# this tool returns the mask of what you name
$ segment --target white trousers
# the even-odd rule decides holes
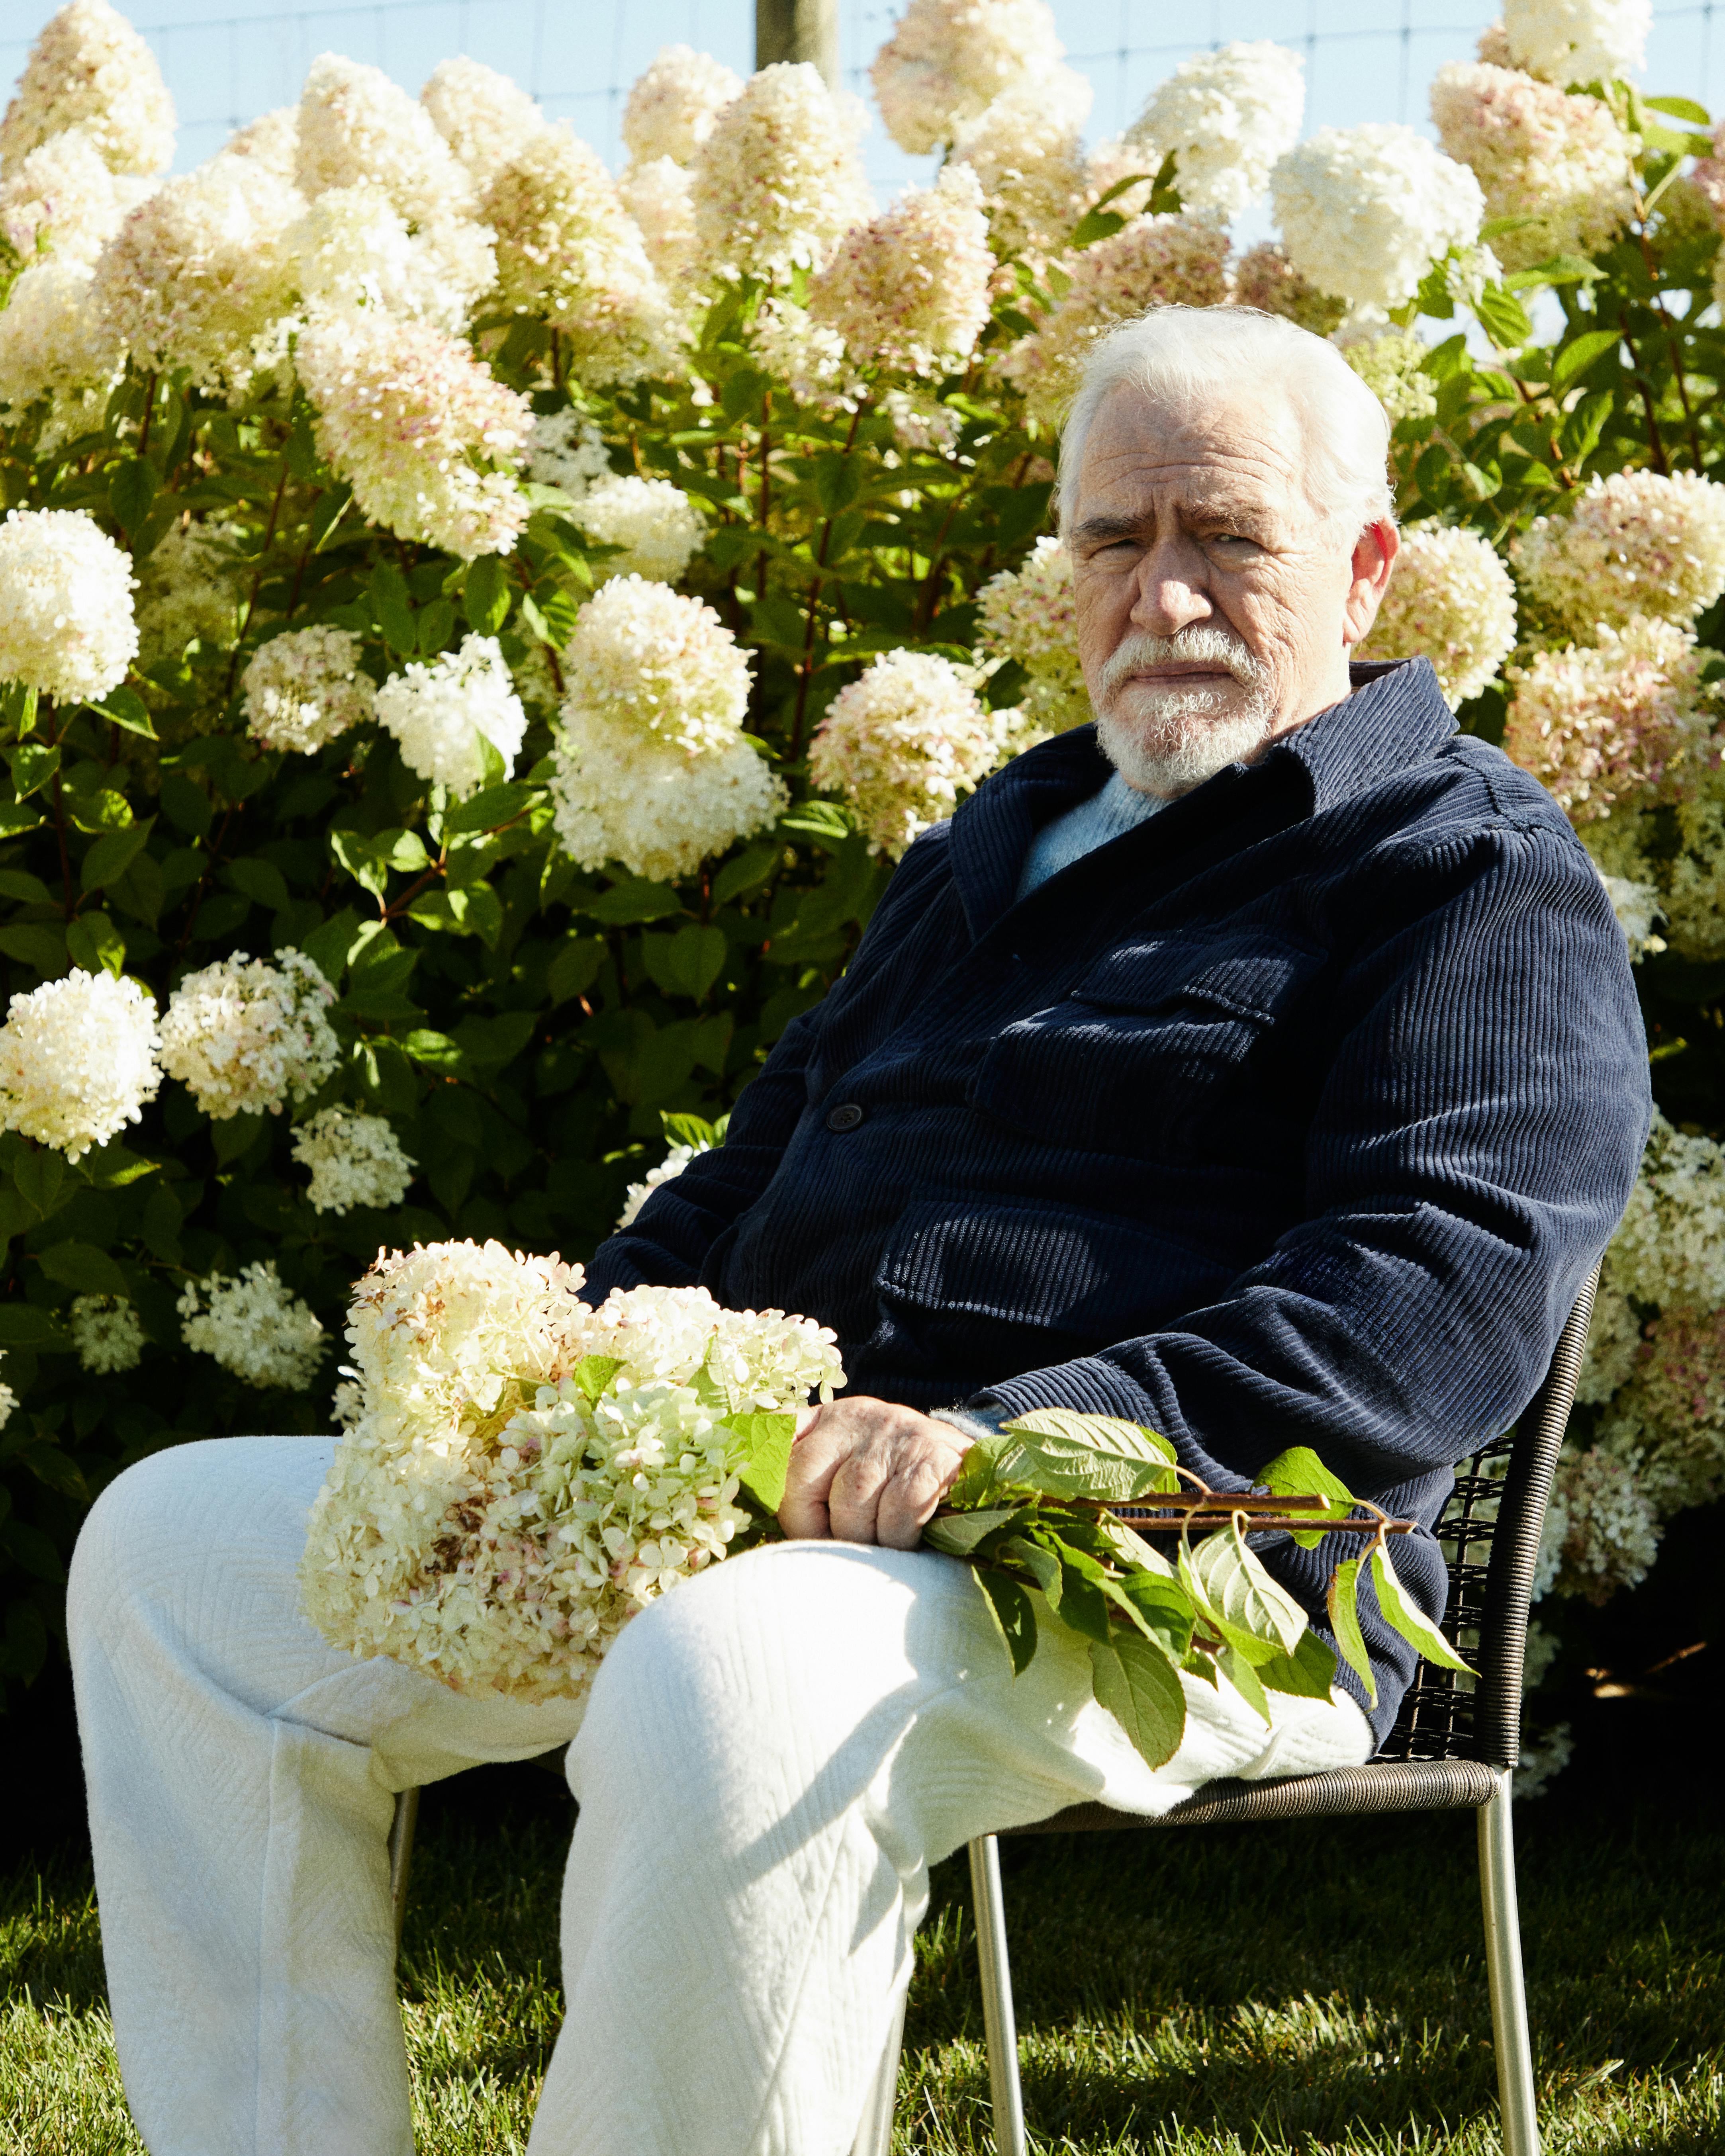
[[[571,1739],[567,1775],[581,1807],[562,1900],[566,2013],[532,2132],[529,2156],[835,2156],[849,2151],[909,1966],[931,1865],[979,1833],[1034,1820],[1085,1799],[1154,1815],[1213,1777],[1305,1771],[1365,1759],[1372,1739],[1353,1702],[1280,1699],[1270,1732],[1229,1686],[1188,1683],[1189,1733],[1174,1762],[1153,1774],[1091,1697],[1083,1650],[1050,1635],[1016,1681],[964,1567],[940,1556],[822,1543],[778,1546],[721,1564],[635,1620],[603,1665],[586,1708],[459,1694],[386,1659],[360,1662],[327,1646],[298,1611],[295,1573],[309,1507],[330,1461],[328,1440],[295,1436],[203,1441],[160,1453],[120,1477],[90,1513],[71,1571],[70,1625],[106,1967],[121,2063],[132,2111],[152,2156],[406,2156],[412,2148],[407,2063],[395,1988],[386,1845],[393,1792],[485,1762],[525,1758]]]

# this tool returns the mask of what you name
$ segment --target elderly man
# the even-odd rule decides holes
[[[1327,343],[1250,311],[1165,309],[1096,349],[1062,444],[1062,508],[1096,723],[1023,756],[909,852],[844,980],[789,1030],[737,1106],[726,1143],[665,1187],[596,1259],[589,1286],[703,1281],[726,1303],[809,1312],[838,1328],[851,1390],[804,1421],[782,1514],[788,1542],[716,1568],[634,1622],[603,1666],[587,1712],[455,1695],[406,1668],[332,1652],[297,1614],[293,1568],[330,1447],[318,1440],[232,1440],[162,1454],[122,1477],[95,1508],[74,1570],[73,1635],[114,2020],[131,2103],[154,2156],[402,2156],[411,2146],[383,1848],[394,1789],[565,1741],[579,1811],[562,1909],[567,2010],[531,2138],[532,2156],[838,2156],[850,2146],[907,1967],[931,1864],[969,1837],[1091,1798],[1149,1814],[1218,1774],[1266,1774],[1364,1760],[1393,1717],[1411,1656],[1368,1609],[1379,1702],[1368,1720],[1349,1675],[1327,1701],[1276,1696],[1268,1728],[1229,1685],[1189,1682],[1189,1735],[1172,1763],[1150,1772],[1091,1697],[1087,1662],[1052,1635],[1015,1681],[964,1568],[916,1546],[974,1427],[1038,1404],[1100,1409],[1153,1425],[1214,1486],[1243,1490],[1275,1451],[1303,1442],[1379,1504],[1432,1522],[1456,1460],[1521,1409],[1629,1193],[1648,1116],[1647,1063],[1624,944],[1598,876],[1553,803],[1495,749],[1459,736],[1425,663],[1353,667],[1396,555],[1379,406]],[[1266,1558],[1319,1621],[1327,1557],[1281,1543]],[[1397,1557],[1429,1612],[1441,1607],[1444,1567],[1429,1533]]]

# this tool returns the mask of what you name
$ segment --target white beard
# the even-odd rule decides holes
[[[1271,737],[1274,719],[1274,691],[1268,671],[1230,632],[1202,624],[1165,639],[1136,634],[1125,639],[1104,666],[1096,711],[1098,746],[1128,783],[1139,790],[1168,799],[1188,793],[1229,765],[1250,757]],[[1181,687],[1158,693],[1137,685],[1138,711],[1128,720],[1113,709],[1118,692],[1138,668],[1173,660],[1220,662],[1249,692],[1243,704],[1227,709],[1219,687]]]

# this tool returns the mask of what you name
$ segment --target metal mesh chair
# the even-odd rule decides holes
[[[1467,1807],[1476,1810],[1490,1993],[1505,2156],[1539,2156],[1540,2145],[1521,1953],[1511,1815],[1512,1773],[1518,1759],[1523,1660],[1530,1594],[1549,1490],[1579,1378],[1598,1276],[1595,1267],[1564,1327],[1543,1383],[1512,1434],[1486,1445],[1464,1463],[1435,1532],[1449,1561],[1450,1594],[1442,1630],[1452,1645],[1476,1661],[1477,1680],[1420,1662],[1389,1739],[1368,1763],[1287,1779],[1212,1783],[1158,1819],[1122,1814],[1096,1803],[1074,1806],[1016,1834],[1146,1830]],[[997,2156],[1025,2156],[1026,2145],[997,1839],[991,1834],[969,1844]],[[854,2156],[887,2156],[903,2018],[901,2007],[870,2098]]]
[[[1476,1680],[1420,1662],[1390,1735],[1374,1758],[1363,1765],[1279,1779],[1215,1781],[1156,1820],[1118,1812],[1098,1804],[1079,1804],[1014,1833],[1146,1830],[1471,1807],[1476,1809],[1490,1994],[1506,2156],[1539,2156],[1540,2145],[1522,1964],[1511,1815],[1512,1771],[1518,1760],[1523,1660],[1529,1601],[1548,1493],[1579,1378],[1598,1277],[1595,1266],[1564,1327],[1542,1385],[1512,1434],[1488,1443],[1464,1463],[1435,1532],[1449,1561],[1450,1594],[1442,1629],[1452,1645],[1476,1662]],[[977,1926],[997,2156],[1027,2156],[997,1836],[987,1835],[968,1845]],[[901,1999],[854,2148],[854,2156],[889,2156],[896,2083],[905,2020]],[[419,1793],[398,1795],[389,1844],[392,1889],[399,1935]],[[561,1749],[543,1762],[560,1770]]]

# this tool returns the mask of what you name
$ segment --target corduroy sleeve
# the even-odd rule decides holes
[[[1168,1329],[989,1387],[967,1404],[1019,1412],[1048,1404],[1124,1415],[1158,1428],[1214,1487],[1247,1487],[1270,1456],[1293,1443],[1311,1445],[1359,1492],[1374,1496],[1455,1461],[1512,1421],[1534,1392],[1580,1284],[1615,1228],[1632,1184],[1651,1115],[1646,1049],[1625,943],[1596,872],[1567,829],[1497,823],[1420,846],[1391,845],[1366,879],[1376,934],[1345,963],[1337,986],[1329,1057],[1307,1143],[1307,1217],[1222,1295]]]

